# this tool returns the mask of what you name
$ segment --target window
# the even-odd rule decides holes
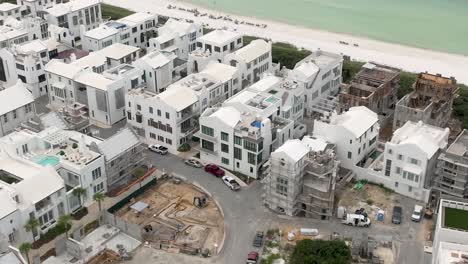
[[[8,122],[8,119],[7,114],[4,114],[3,117],[4,121],[3,119],[4,123],[6,123]]]
[[[166,119],[170,119],[170,115],[167,111],[165,114]]]
[[[206,140],[202,140],[202,148],[210,151],[214,151],[214,143]]]
[[[41,216],[38,219],[41,226],[42,226],[54,220],[54,215],[53,210],[51,210],[45,213]]]
[[[156,139],[156,135],[154,133],[150,133],[150,138],[155,139]]]
[[[235,136],[234,137],[234,144],[238,145],[242,145],[242,141],[241,137]]]
[[[392,163],[393,162],[389,159],[386,160],[385,171],[385,176],[390,176],[391,169]]]
[[[99,167],[92,171],[92,175],[93,181],[101,177],[101,168]]]
[[[257,151],[256,147],[256,143],[245,140],[244,141],[244,149],[251,151],[255,151],[255,152]]]
[[[158,135],[158,141],[164,142],[164,137]]]
[[[160,116],[161,116],[161,110],[158,109],[157,111],[157,115]]]
[[[276,192],[281,195],[286,196],[287,196],[288,190],[288,179],[284,177],[279,177],[277,180],[276,188]]]
[[[103,191],[104,187],[104,185],[102,181],[101,183],[94,185],[93,188],[94,193],[98,193],[102,191]]]
[[[415,165],[419,165],[419,160],[415,159],[410,157],[409,160],[410,163]]]
[[[348,159],[351,159],[352,157],[352,152],[348,151],[347,155]]]
[[[31,103],[26,105],[25,106],[25,113],[28,113],[32,111],[32,104]]]
[[[240,160],[242,160],[242,150],[238,148],[234,147],[234,158]]]
[[[229,153],[229,146],[227,144],[223,144],[222,142],[221,147],[221,151],[227,153]]]
[[[237,44],[241,44],[242,40],[240,37],[238,40],[237,38]]]
[[[399,154],[398,155],[398,160],[403,160],[403,155]]]
[[[229,159],[222,157],[221,162],[226,165],[229,165]]]
[[[14,110],[12,111],[13,119],[16,119],[17,117],[17,115],[16,110]]]
[[[395,188],[399,187],[398,186],[398,182],[395,182]]]
[[[392,149],[388,149],[387,153],[388,151],[388,154],[392,155]]]
[[[16,68],[20,70],[24,71],[25,69],[24,65],[23,65],[16,63]]]
[[[172,145],[172,140],[168,138],[166,138],[166,142],[168,145]]]
[[[248,163],[254,165],[256,164],[256,155],[254,153],[248,152]]]
[[[220,47],[215,46],[214,49],[214,51],[220,53],[218,52],[222,52],[221,51]]]
[[[141,110],[141,105],[137,104],[137,110]]]
[[[132,33],[138,32],[136,31],[138,30],[137,27],[133,27],[135,28],[132,28]]]
[[[153,114],[151,113],[153,113],[153,108],[151,107],[149,107],[149,113]]]
[[[227,133],[223,132],[221,132],[221,140],[226,141],[228,141],[229,135]]]
[[[202,125],[202,133],[206,135],[211,136],[213,137],[214,135],[214,129],[209,127],[205,126]]]
[[[408,192],[412,192],[412,186],[408,186]]]
[[[401,175],[401,168],[400,167],[396,167],[395,172],[395,173],[399,175],[400,173]]]
[[[131,112],[127,112],[127,118],[128,120],[132,120],[132,116]]]

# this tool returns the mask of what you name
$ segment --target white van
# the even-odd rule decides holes
[[[369,218],[359,214],[347,214],[342,221],[342,224],[344,224],[352,226],[364,227],[368,227],[372,224],[371,223]]]
[[[422,219],[423,207],[419,205],[415,205],[411,218],[411,220],[418,222]]]

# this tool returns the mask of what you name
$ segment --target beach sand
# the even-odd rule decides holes
[[[177,18],[188,19],[207,25],[212,28],[221,28],[225,27],[231,30],[235,30],[244,34],[270,39],[274,41],[290,43],[298,47],[308,49],[313,51],[318,49],[343,54],[349,56],[354,60],[372,61],[414,72],[422,72],[439,73],[445,76],[454,76],[458,82],[468,84],[468,56],[440,52],[411,47],[342,34],[333,33],[304,27],[248,17],[233,15],[192,5],[188,2],[175,0],[140,0],[136,1],[126,0],[104,0],[105,3],[118,6],[139,12],[151,12],[162,15]],[[167,8],[168,4],[187,9],[197,8],[200,13],[206,13],[218,16],[230,16],[230,18],[257,24],[267,24],[267,28],[245,25],[237,25],[230,21],[210,19],[208,16],[196,17],[190,12]],[[349,43],[349,45],[340,44],[340,40]]]

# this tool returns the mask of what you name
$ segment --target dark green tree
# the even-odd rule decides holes
[[[351,252],[349,248],[344,241],[334,240],[330,241],[320,240],[315,240],[305,239],[298,242],[291,255],[290,260],[290,264],[346,264],[351,263]]]

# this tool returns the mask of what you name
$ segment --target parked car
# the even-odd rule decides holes
[[[233,177],[229,176],[223,176],[222,179],[223,181],[231,190],[236,191],[240,189],[240,185],[238,183]]]
[[[225,175],[225,171],[218,166],[214,164],[207,164],[205,167],[205,171],[210,173],[217,177],[221,177]]]
[[[264,232],[262,231],[257,231],[254,238],[253,245],[255,247],[261,247],[263,244]]]
[[[394,206],[393,208],[392,219],[392,223],[397,224],[401,224],[402,218],[402,208],[399,206]]]
[[[342,219],[342,224],[344,224],[352,226],[365,227],[369,227],[371,224],[371,222],[369,218],[363,215],[355,214],[346,214],[344,217],[343,221]]]
[[[185,163],[186,164],[193,167],[198,168],[199,168],[203,167],[202,163],[199,161],[195,159],[191,158],[189,159],[188,159],[184,161]]]
[[[256,264],[258,261],[259,256],[258,252],[254,251],[250,251],[252,252],[248,253],[246,264]]]
[[[423,212],[423,207],[419,205],[415,205],[411,218],[411,220],[418,222],[421,220]]]
[[[165,147],[160,145],[155,144],[153,145],[149,145],[148,148],[149,150],[162,155],[166,155],[168,152],[168,148]]]

